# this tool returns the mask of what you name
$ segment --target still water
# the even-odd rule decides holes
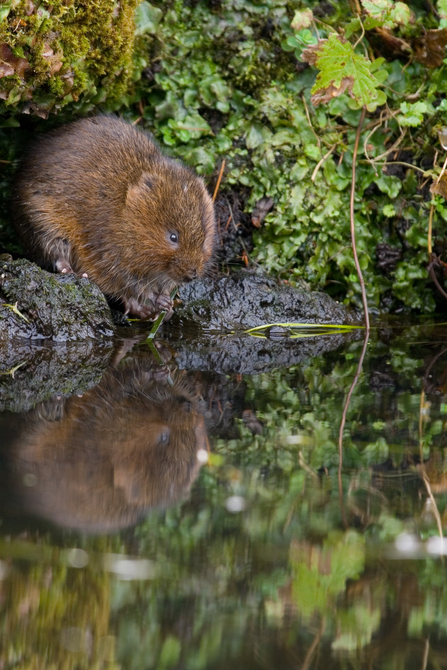
[[[166,669],[321,669],[332,668],[447,669],[447,602],[444,534],[447,526],[447,326],[420,323],[403,328],[390,324],[374,329],[367,344],[364,362],[347,410],[341,444],[339,436],[343,408],[361,357],[364,333],[277,340],[258,338],[190,338],[173,328],[164,333],[154,352],[137,330],[111,346],[54,347],[22,343],[4,350],[0,394],[0,662],[1,670]]]

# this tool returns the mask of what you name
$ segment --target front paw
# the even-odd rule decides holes
[[[143,304],[133,298],[127,298],[123,300],[126,316],[129,315],[142,319],[148,319],[155,320],[160,310],[156,308],[153,303],[147,303]]]
[[[173,309],[173,301],[170,295],[162,294],[157,294],[155,297],[155,305],[159,312],[164,311],[168,314],[169,312],[172,317]]]
[[[166,312],[163,322],[170,319],[173,313],[173,301],[169,295],[163,294],[154,294],[150,297],[146,295],[144,303],[140,302],[134,298],[124,298],[123,301],[126,315],[130,314],[141,319],[146,319],[155,320],[161,312]]]

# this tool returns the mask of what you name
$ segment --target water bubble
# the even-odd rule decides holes
[[[241,496],[229,496],[225,502],[225,506],[228,511],[232,513],[237,513],[246,510],[246,503],[245,499]]]
[[[23,484],[27,487],[32,487],[36,486],[37,482],[37,478],[34,474],[30,473],[28,473],[24,475],[23,480]]]
[[[198,461],[203,464],[208,462],[209,458],[209,455],[207,450],[203,449],[199,449],[197,452],[196,456]]]
[[[74,548],[68,551],[67,560],[68,564],[73,567],[78,568],[82,568],[86,566],[89,561],[89,557],[86,551],[78,548]]]
[[[403,553],[413,553],[419,549],[420,542],[418,538],[414,535],[407,533],[402,533],[395,539],[395,545],[397,550]]]
[[[437,536],[433,536],[427,539],[427,551],[431,554],[439,555],[443,555],[447,554],[447,539],[442,537]]]

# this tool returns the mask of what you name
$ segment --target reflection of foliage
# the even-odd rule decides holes
[[[309,619],[314,612],[324,615],[337,595],[341,594],[345,589],[347,579],[358,579],[364,568],[364,540],[357,534],[351,531],[344,535],[332,532],[328,534],[321,550],[309,544],[292,542],[290,557],[293,578],[293,597],[297,607],[304,619]]]
[[[409,667],[415,656],[423,658],[430,632],[430,657],[434,667],[444,667],[447,611],[446,568],[441,561],[430,558],[417,561],[389,560],[389,550],[398,536],[407,531],[425,539],[437,533],[427,494],[417,469],[421,446],[431,460],[424,464],[440,511],[446,523],[445,442],[445,355],[435,360],[429,327],[414,328],[405,339],[380,330],[371,343],[369,356],[349,410],[344,445],[344,459],[339,490],[337,435],[341,403],[354,375],[359,344],[353,342],[346,351],[313,359],[303,366],[243,380],[226,379],[214,384],[212,398],[203,393],[211,405],[235,397],[234,414],[250,409],[264,429],[254,435],[239,418],[240,439],[226,439],[218,426],[219,438],[210,436],[216,464],[203,467],[187,503],[151,515],[135,530],[124,533],[114,550],[136,553],[156,563],[153,579],[139,582],[109,580],[95,572],[94,560],[84,569],[62,568],[52,545],[28,574],[13,560],[11,575],[1,583],[4,602],[0,625],[20,655],[21,666],[5,665],[5,670],[23,669],[30,650],[47,649],[55,668],[102,668],[97,638],[115,634],[117,663],[129,670],[176,668],[207,670],[253,666],[295,668],[319,653],[333,667]],[[92,619],[93,650],[89,666],[81,657],[71,667],[72,657],[58,645],[63,627],[86,629]],[[245,499],[245,510],[230,514],[225,504],[230,495]],[[431,386],[426,392],[421,435],[419,420],[422,388],[430,377]],[[0,558],[21,556],[11,547],[1,546]],[[96,542],[85,537],[82,545],[88,552]],[[199,389],[202,380],[197,372],[193,379]],[[422,370],[428,377],[421,383]]]
[[[119,670],[114,661],[113,639],[109,635],[109,580],[106,574],[53,565],[49,564],[37,564],[28,570],[15,566],[2,585],[2,607],[0,617],[0,628],[3,640],[0,653],[0,667],[7,669],[27,670],[33,668],[44,668],[48,670],[79,670],[103,667],[105,663],[110,670]],[[8,549],[2,545],[2,555]],[[32,555],[32,545],[30,545],[30,558]]]
[[[355,369],[356,343],[343,355],[315,359],[305,367],[246,380],[245,407],[250,406],[264,426],[262,434],[253,435],[240,421],[240,440],[219,438],[216,445],[222,465],[203,469],[190,503],[146,520],[138,530],[141,552],[165,567],[160,581],[139,587],[122,584],[116,588],[112,608],[119,631],[117,653],[123,661],[137,645],[145,654],[134,656],[133,668],[158,667],[166,644],[174,667],[203,668],[228,667],[228,663],[245,658],[262,658],[267,667],[296,667],[296,658],[304,659],[315,645],[336,665],[337,654],[349,654],[367,665],[376,660],[394,667],[415,653],[423,655],[425,642],[420,636],[428,625],[445,640],[447,608],[444,565],[439,561],[393,562],[375,560],[384,543],[392,543],[401,532],[418,530],[422,535],[436,533],[433,516],[424,510],[425,489],[416,472],[403,464],[419,451],[419,414],[418,371],[422,357],[401,339],[386,347],[387,366],[383,369],[381,342],[376,342],[349,411],[344,453],[346,460],[342,475],[343,499],[348,530],[343,531],[337,480],[338,457],[336,438],[341,403]],[[440,413],[447,411],[431,396],[432,404],[423,427],[428,452],[438,452]],[[371,379],[380,372],[400,386],[399,394],[372,390]],[[243,495],[248,509],[238,515],[226,512],[225,501],[229,495]],[[431,479],[444,468],[442,458],[428,468]],[[440,663],[444,657],[434,649],[430,652]],[[392,463],[381,469],[388,456]]]

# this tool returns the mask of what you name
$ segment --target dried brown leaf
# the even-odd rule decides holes
[[[415,57],[418,62],[428,68],[437,68],[442,66],[445,55],[445,48],[447,44],[447,28],[442,28],[444,29],[428,30],[415,44]]]
[[[311,97],[311,101],[314,106],[324,103],[330,102],[333,98],[342,94],[346,92],[352,94],[354,83],[354,77],[346,77],[343,78],[339,87],[331,85],[326,88],[320,89],[314,93]]]
[[[430,189],[431,193],[434,194],[441,195],[447,201],[447,173],[444,173],[440,179],[433,183]]]
[[[374,32],[380,39],[384,48],[386,49],[386,52],[390,52],[395,55],[408,55],[409,52],[411,52],[411,48],[407,42],[400,38],[395,36],[388,28],[381,27],[377,27]]]
[[[26,58],[15,57],[11,49],[5,42],[0,45],[0,77],[8,76],[16,74],[23,79],[26,71],[30,68],[30,66]]]
[[[319,57],[322,46],[326,40],[319,40],[317,43],[308,47],[302,51],[301,59],[305,62],[309,63],[311,65],[315,66]]]
[[[257,202],[253,210],[251,217],[252,224],[257,228],[260,228],[266,216],[270,210],[273,206],[273,199],[268,197],[264,197]]]
[[[50,63],[50,69],[49,73],[52,75],[60,70],[63,64],[61,59],[63,54],[59,53],[55,53],[51,47],[48,43],[44,43],[44,50],[41,56]]]

